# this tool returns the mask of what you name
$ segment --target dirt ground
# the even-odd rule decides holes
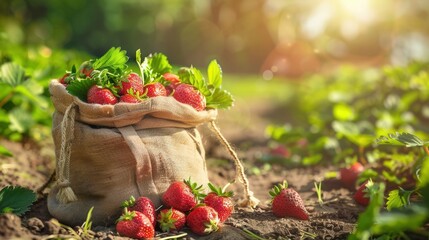
[[[270,110],[267,106],[252,104],[251,108],[243,102],[233,111],[219,113],[218,127],[234,148],[244,164],[251,188],[255,195],[261,202],[257,208],[253,210],[236,207],[232,216],[225,224],[221,230],[204,237],[195,236],[189,231],[185,229],[188,234],[184,239],[259,239],[306,239],[346,239],[349,233],[353,231],[359,212],[365,210],[354,203],[352,196],[352,192],[342,187],[338,180],[324,180],[322,187],[324,204],[320,205],[317,200],[317,196],[314,189],[314,182],[323,180],[326,171],[336,171],[329,167],[301,168],[288,168],[283,166],[273,165],[270,169],[265,169],[259,158],[268,151],[267,140],[264,136],[264,127],[273,120],[262,116],[268,116]],[[18,185],[30,188],[35,191],[46,182],[55,167],[53,145],[49,138],[38,146],[30,142],[16,143],[0,139],[0,143],[13,152],[14,157],[0,158],[0,188],[9,185]],[[19,217],[10,214],[0,215],[0,239],[66,239],[73,236],[65,226],[59,226],[48,212],[46,199],[49,187],[43,193],[38,195],[38,200],[24,216]],[[270,210],[270,197],[268,192],[275,185],[287,179],[290,187],[294,188],[302,197],[310,214],[310,221],[302,221],[289,218],[276,218]],[[206,152],[210,181],[218,185],[224,185],[235,178],[235,168],[228,153],[206,125],[199,128],[202,134]],[[92,231],[96,239],[121,239],[116,233],[113,226],[93,226]],[[240,184],[236,183],[230,187],[235,193],[234,200],[239,201],[243,196],[243,189]],[[79,227],[70,225],[78,233]],[[158,238],[166,236],[158,234]]]
[[[344,188],[335,180],[323,181],[324,204],[320,207],[315,193],[313,183],[322,179],[326,171],[333,170],[326,168],[301,168],[287,169],[274,165],[271,170],[257,175],[248,173],[251,189],[262,203],[254,210],[237,208],[232,216],[225,224],[222,230],[206,237],[198,237],[185,230],[189,234],[186,239],[253,239],[243,231],[249,231],[262,238],[269,239],[346,239],[348,234],[352,231],[359,213],[362,209],[353,202],[350,191]],[[36,191],[47,179],[52,168],[49,150],[44,155],[36,145],[2,141],[1,143],[14,153],[15,158],[2,158],[1,163],[1,178],[0,187],[7,185],[17,185],[24,186]],[[58,236],[66,238],[71,235],[66,229],[55,224],[47,209],[46,197],[48,189],[41,194],[31,210],[21,217],[8,214],[0,216],[0,238],[7,239],[53,239]],[[283,181],[284,179],[288,180],[290,186],[297,190],[303,199],[310,214],[310,221],[302,221],[289,218],[277,218],[271,213],[269,203],[270,198],[268,192],[274,185]],[[208,157],[209,178],[214,184],[223,185],[234,178],[235,174],[234,168],[231,161],[225,160],[215,160],[224,157],[220,155]],[[97,239],[108,239],[117,238],[114,227],[94,226],[92,229]],[[245,156],[246,160],[253,154],[261,153],[265,149],[254,147],[258,150],[243,152],[238,151],[239,155]],[[241,185],[237,183],[231,186],[236,193],[235,201],[243,197]],[[219,144],[219,149],[209,149],[209,152],[225,152]],[[251,164],[245,164],[246,169],[250,169]],[[36,166],[49,166],[40,168]]]

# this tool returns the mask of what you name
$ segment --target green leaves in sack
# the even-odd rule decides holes
[[[117,87],[122,80],[126,78],[130,71],[128,69],[127,62],[129,58],[128,57],[125,50],[123,50],[119,47],[111,47],[104,55],[97,59],[92,59],[81,64],[78,71],[74,65],[71,70],[66,74],[69,74],[68,79],[67,91],[71,94],[76,96],[83,101],[87,101],[87,91],[94,85],[102,86],[102,87],[110,89],[113,93],[117,95]]]
[[[141,60],[141,54],[140,50],[137,50],[136,55],[136,59],[140,69],[141,73],[141,75],[145,84],[153,82],[159,82],[162,76],[162,74],[166,73],[171,72],[172,68],[167,58],[164,54],[160,53],[151,54],[148,56],[144,58],[143,63]]]
[[[185,68],[181,68],[179,72],[179,76],[182,82],[185,83],[190,84],[197,88],[206,98],[206,107],[208,108],[229,109],[233,104],[234,100],[231,94],[227,91],[221,88],[222,80],[222,73],[220,65],[218,64],[216,60],[212,60],[208,66],[207,73],[208,79],[206,80],[201,72],[197,68],[193,67]]]
[[[96,70],[108,69],[114,72],[117,71],[125,70],[127,67],[128,56],[126,55],[126,51],[121,49],[120,47],[114,48],[116,47],[113,47],[107,51],[103,56],[98,59],[95,60],[92,66]]]
[[[7,186],[0,191],[0,213],[13,213],[19,216],[23,214],[28,211],[30,207],[36,200],[36,194],[32,191],[28,189],[22,187],[16,186]]]

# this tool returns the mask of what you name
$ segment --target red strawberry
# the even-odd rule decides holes
[[[127,94],[120,96],[120,102],[133,103],[138,103],[143,101],[138,97],[134,95],[130,94],[127,93]]]
[[[171,96],[175,89],[181,82],[179,78],[180,77],[176,75],[171,73],[165,73],[164,75],[163,73],[163,77],[168,83],[169,81],[169,84],[165,86],[167,94],[167,96]]]
[[[187,84],[179,84],[175,89],[173,96],[176,100],[182,103],[190,105],[198,111],[201,111],[205,109],[206,105],[206,100],[204,96],[197,90],[191,85]]]
[[[197,186],[197,184],[193,183],[189,180],[185,180],[183,181],[179,181],[173,182],[162,196],[162,201],[166,207],[171,207],[183,212],[186,212],[190,210],[197,204],[198,200],[201,196],[201,190],[202,186]]]
[[[217,212],[211,207],[202,205],[196,207],[190,212],[186,218],[186,223],[189,228],[196,234],[201,235],[206,235],[219,229],[220,220],[219,220]]]
[[[294,189],[288,188],[286,180],[283,183],[276,186],[270,191],[270,195],[273,197],[272,202],[272,210],[275,216],[280,217],[287,217],[287,216],[296,218],[302,220],[308,220],[309,218],[308,213],[300,196]]]
[[[160,83],[158,82],[153,82],[155,83],[150,83],[145,85],[144,87],[144,91],[146,94],[146,96],[150,97],[163,96],[167,96],[167,92],[165,87]]]
[[[130,73],[125,81],[122,81],[121,86],[119,93],[119,94],[124,95],[130,92],[128,90],[132,88],[134,93],[140,92],[138,93],[143,94],[144,92],[143,85],[143,81],[138,74],[134,73]]]
[[[370,187],[374,184],[373,183],[371,180],[367,180],[369,181],[366,181],[362,184],[360,186],[354,195],[354,198],[357,203],[363,206],[367,206],[369,204],[369,200],[368,187]]]
[[[231,198],[233,194],[233,192],[231,191],[227,192],[219,187],[218,188],[209,183],[208,185],[211,190],[211,191],[204,199],[204,203],[208,206],[214,208],[217,212],[221,223],[225,222],[229,217],[232,213],[234,209],[234,205],[232,200]]]
[[[287,148],[283,145],[278,145],[270,150],[270,154],[276,157],[278,157],[287,158],[291,156],[291,153],[288,148]]]
[[[156,211],[155,207],[153,203],[149,198],[145,197],[140,197],[137,199],[134,198],[134,196],[131,196],[129,200],[125,201],[122,203],[122,207],[126,207],[127,208],[131,211],[137,211],[142,213],[148,217],[148,218],[154,227],[155,225]]]
[[[172,84],[176,84],[180,83],[180,81],[179,76],[176,75],[172,73],[164,73],[163,76],[163,78]]]
[[[121,217],[117,221],[116,226],[116,230],[118,234],[122,236],[131,238],[140,239],[153,238],[155,234],[154,226],[153,226],[148,218],[144,214],[137,211],[128,211],[125,207],[125,210]]]
[[[67,73],[63,75],[59,80],[60,83],[64,85],[67,85],[68,84],[68,80],[67,77],[70,76],[70,73]]]
[[[157,220],[162,231],[165,232],[180,231],[184,226],[186,222],[186,215],[182,212],[178,210],[171,208],[169,209],[165,209],[161,210],[157,217]]]
[[[356,162],[351,165],[351,166],[345,168],[341,168],[340,171],[340,179],[344,186],[350,188],[354,188],[357,179],[360,173],[364,171],[364,168],[362,164],[358,162]]]
[[[94,70],[91,62],[90,61],[86,61],[82,63],[79,68],[79,72],[87,77],[91,77],[91,74],[93,71]]]
[[[88,90],[87,95],[87,101],[88,103],[105,104],[115,104],[119,101],[118,100],[115,96],[109,89],[100,87],[96,85],[94,85]]]

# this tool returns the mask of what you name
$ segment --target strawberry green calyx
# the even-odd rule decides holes
[[[136,213],[134,211],[130,211],[125,207],[122,215],[118,218],[116,222],[119,223],[117,222],[123,221],[127,221],[132,220],[135,216],[136,218]]]
[[[170,209],[162,209],[158,215],[158,219],[157,220],[162,231],[164,232],[168,232],[179,231],[185,226],[186,222],[186,215],[182,212],[178,210],[173,208],[168,208]]]
[[[287,189],[288,188],[288,184],[286,180],[284,180],[283,183],[281,183],[277,185],[274,186],[269,192],[270,196],[273,198],[280,194],[280,193],[283,189]]]
[[[204,233],[208,234],[212,232],[217,232],[215,231],[219,230],[219,225],[220,221],[219,218],[214,218],[216,219],[211,219],[210,221],[205,223],[205,228]]]
[[[195,182],[192,182],[190,178],[188,180],[184,180],[184,182],[190,189],[192,193],[195,197],[195,199],[197,202],[198,203],[202,201],[200,200],[203,200],[205,196],[206,195],[202,193],[203,189],[203,186],[201,185],[197,186],[199,185]]]
[[[176,230],[176,227],[174,223],[178,220],[172,218],[173,214],[172,208],[168,209],[170,210],[164,212],[160,212],[160,216],[158,221],[161,229],[164,232],[168,232],[172,230]]]
[[[122,206],[125,210],[126,209],[130,207],[133,207],[136,203],[136,198],[135,200],[134,196],[130,196],[130,199],[129,200],[125,200],[121,205],[121,208]]]
[[[229,183],[223,188],[214,186],[212,183],[208,183],[210,190],[218,196],[225,197],[232,197],[234,195],[233,191],[226,191],[226,188],[231,184]]]

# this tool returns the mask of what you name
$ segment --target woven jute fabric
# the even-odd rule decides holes
[[[70,225],[81,225],[85,220],[90,207],[94,207],[92,217],[93,224],[109,224],[114,222],[121,212],[121,203],[130,197],[147,196],[158,206],[161,204],[161,196],[172,182],[188,179],[203,185],[208,184],[208,179],[204,149],[200,135],[196,127],[202,124],[214,121],[217,116],[217,110],[197,111],[190,106],[178,102],[172,97],[160,97],[150,98],[139,104],[120,103],[113,105],[88,104],[69,94],[64,86],[54,79],[49,88],[54,108],[52,134],[55,146],[56,162],[56,182],[52,187],[48,197],[48,208],[51,215],[63,223]]]

